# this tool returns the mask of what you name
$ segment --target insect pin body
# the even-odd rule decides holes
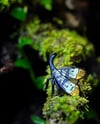
[[[80,78],[81,78],[85,75],[85,71],[76,67],[67,67],[59,69],[56,68],[53,63],[55,56],[56,58],[56,53],[55,53],[51,55],[49,62],[51,73],[51,78],[49,79],[52,79],[52,90],[54,90],[54,84],[55,86],[56,84],[57,88],[61,89],[67,93],[68,94],[73,95],[71,96],[78,95],[79,95],[79,88],[77,84],[74,84],[76,83],[71,81],[73,80],[77,82]]]

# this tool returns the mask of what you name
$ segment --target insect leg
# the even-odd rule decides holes
[[[54,91],[55,79],[52,79],[52,96],[54,93]]]
[[[53,79],[52,80],[52,94],[58,95],[59,86],[58,85],[55,78]]]
[[[46,90],[49,84],[49,80],[53,79],[52,78],[48,78],[44,88],[44,90]]]

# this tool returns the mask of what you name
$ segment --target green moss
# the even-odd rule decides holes
[[[57,96],[49,97],[48,96],[47,101],[44,105],[43,110],[43,114],[45,118],[49,121],[49,124],[51,124],[51,120],[54,120],[55,122],[55,124],[61,124],[63,122],[65,124],[72,124],[76,122],[77,122],[78,119],[83,117],[83,112],[85,112],[81,110],[81,107],[85,106],[88,102],[89,101],[84,98],[79,96],[77,96],[73,97],[64,95],[64,96],[61,97]]]
[[[52,54],[50,53],[55,52],[59,53],[59,56],[61,56],[60,61],[65,65],[71,65],[75,62],[79,62],[83,60],[81,59],[87,59],[85,58],[91,55],[91,51],[93,54],[94,49],[92,44],[90,43],[88,43],[87,39],[80,36],[75,32],[74,31],[70,31],[65,29],[61,30],[54,30],[46,32],[47,34],[41,43],[40,48],[40,53],[44,58],[44,60],[47,60],[46,55],[46,53]],[[62,59],[63,61],[63,62],[61,61]]]
[[[47,58],[47,54],[51,55],[53,51],[54,52],[57,52],[59,57],[60,64],[62,63],[64,65],[71,65],[75,63],[78,63],[84,60],[93,54],[94,50],[94,48],[92,44],[85,38],[81,36],[74,31],[71,31],[67,29],[58,30],[53,27],[50,23],[46,24],[38,24],[40,23],[37,18],[36,18],[34,22],[33,23],[29,23],[26,27],[26,29],[28,32],[28,37],[32,38],[33,40],[33,48],[39,51],[40,55],[42,55],[44,60],[47,61],[48,57]]]
[[[42,57],[44,61],[47,61],[48,60],[50,55],[55,52],[57,53],[57,56],[54,62],[54,63],[57,68],[62,67],[70,66],[78,64],[83,62],[84,63],[85,63],[87,59],[92,57],[94,55],[95,51],[93,44],[86,39],[86,38],[81,36],[74,31],[71,31],[67,29],[63,29],[59,30],[53,27],[50,23],[48,24],[41,24],[39,23],[41,22],[37,21],[35,26],[33,25],[35,29],[35,27],[36,25],[36,29],[31,30],[32,29],[31,27],[25,28],[29,30],[27,30],[28,35],[26,37],[33,39],[33,43],[30,45],[34,48],[32,49],[38,50],[39,53]],[[52,85],[50,82],[46,91],[47,93],[47,98],[45,104],[44,102],[43,111],[43,115],[46,120],[46,124],[63,124],[61,123],[68,124],[66,123],[71,124],[77,123],[80,118],[82,119],[84,116],[84,112],[88,110],[88,94],[92,89],[93,86],[97,85],[97,81],[98,82],[95,78],[95,81],[93,77],[91,74],[89,75],[81,80],[80,80],[79,84],[80,90],[80,95],[78,96],[70,96],[67,94],[63,93],[62,96],[58,95],[54,95],[53,97],[51,94],[52,89]],[[50,77],[51,76],[49,66],[47,66],[47,71],[46,69],[47,75],[45,75],[44,86],[49,76]],[[55,91],[57,90],[55,86]],[[29,29],[30,30],[32,31],[30,33]]]

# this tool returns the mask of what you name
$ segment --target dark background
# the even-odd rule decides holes
[[[29,124],[33,123],[30,120],[29,115],[32,113],[41,117],[41,109],[46,97],[46,96],[45,92],[38,89],[34,86],[34,84],[31,79],[28,71],[24,69],[15,67],[8,72],[7,72],[0,74],[0,120],[0,124]],[[13,32],[17,32],[20,28],[22,23],[9,15],[9,11],[8,11],[3,10],[0,14],[0,67],[4,66],[7,62],[13,58],[14,61],[16,57],[15,46],[15,44],[17,41],[18,36],[16,36],[14,40],[9,37]],[[88,2],[88,7],[84,17],[83,15],[83,17],[87,30],[85,34],[89,40],[90,41],[94,44],[96,55],[97,57],[100,56],[100,42],[100,32],[99,34],[100,26],[100,3],[96,0],[91,0],[89,1]],[[95,88],[91,95],[89,97],[90,101],[89,105],[97,112],[97,118],[100,118],[100,103],[99,98],[100,90],[100,86],[96,87],[98,88]],[[37,6],[38,10],[34,12],[40,17],[43,22],[50,21],[50,17],[51,18],[57,14],[58,14],[57,9],[58,11],[57,5],[54,4],[54,9],[50,12],[44,10],[41,6]],[[36,58],[36,63],[35,62],[33,62],[38,65],[38,69],[34,67],[34,69],[37,74],[38,70],[42,70],[44,71],[36,75],[40,75],[43,74],[46,67],[47,63],[43,64],[43,67],[39,66],[41,65],[39,58]],[[94,119],[92,120],[85,120],[81,123],[87,122],[92,123],[94,122],[95,124],[98,122]],[[82,29],[80,30],[79,31],[77,27],[75,30],[79,32],[79,33],[83,35]],[[7,49],[6,53],[2,51],[6,48],[8,48]],[[37,54],[38,56],[37,52],[33,52],[35,57]],[[61,11],[63,11],[62,9],[61,7]],[[95,65],[93,65],[94,67],[95,69]],[[28,50],[27,48],[26,53]],[[10,7],[13,8],[13,6]],[[70,10],[65,10],[68,11]]]

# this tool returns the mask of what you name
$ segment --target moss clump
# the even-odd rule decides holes
[[[32,44],[31,45],[33,48],[34,49],[38,50],[40,55],[42,56],[45,61],[47,61],[49,56],[54,52],[58,53],[59,59],[59,63],[56,64],[59,64],[61,66],[66,66],[81,62],[86,60],[88,57],[93,56],[94,52],[94,48],[93,44],[88,41],[87,38],[81,36],[74,31],[71,31],[67,29],[63,29],[59,30],[54,27],[51,23],[41,24],[37,17],[35,18],[33,22],[28,23],[26,27],[25,32],[22,32],[26,34],[27,35],[21,35],[23,36],[19,38],[27,38],[27,37],[33,40]]]
[[[36,23],[36,31],[34,28],[33,33],[28,30],[32,28],[28,28],[27,32],[29,34],[23,38],[27,37],[33,39],[33,41],[30,45],[34,48],[32,49],[38,50],[39,53],[43,58],[46,62],[48,60],[50,55],[55,52],[57,53],[57,56],[54,62],[54,63],[57,68],[62,67],[70,66],[78,64],[82,62],[84,63],[88,58],[94,55],[94,46],[85,38],[81,36],[74,31],[71,31],[66,29],[58,30],[54,28],[53,27],[52,25],[44,24],[40,24],[40,26]],[[56,95],[52,96],[51,94],[52,86],[51,87],[52,84],[50,83],[47,89],[47,98],[45,103],[43,107],[43,115],[46,120],[46,124],[73,124],[77,122],[78,122],[79,119],[84,117],[84,111],[86,111],[88,107],[88,92],[91,91],[94,81],[93,76],[88,75],[87,77],[82,79],[79,83],[80,91],[80,95],[78,96],[70,96],[67,94],[63,93],[62,97],[61,95],[55,96]],[[44,84],[45,86],[46,81],[50,75],[50,70],[48,65],[47,68],[47,74],[45,77]],[[42,28],[37,28],[40,27],[41,27]],[[23,36],[21,37],[22,39],[23,37]]]
[[[40,54],[43,55],[44,59],[46,59],[46,53],[52,54],[50,53],[55,52],[59,53],[59,62],[63,64],[64,65],[72,65],[74,63],[78,62],[78,63],[83,60],[84,60],[88,57],[93,53],[94,49],[93,45],[87,41],[87,39],[80,36],[75,32],[74,31],[70,31],[65,29],[61,30],[53,30],[49,32],[48,30],[47,35],[46,37],[45,37],[41,43],[40,47],[41,51],[40,49]]]
[[[78,119],[83,117],[83,112],[81,107],[86,106],[86,105],[88,102],[89,101],[84,98],[79,96],[75,96],[73,97],[64,95],[64,96],[61,97],[57,96],[49,97],[48,96],[47,101],[44,105],[43,112],[44,117],[47,119],[47,124],[68,124],[66,123],[71,124],[76,123]]]

